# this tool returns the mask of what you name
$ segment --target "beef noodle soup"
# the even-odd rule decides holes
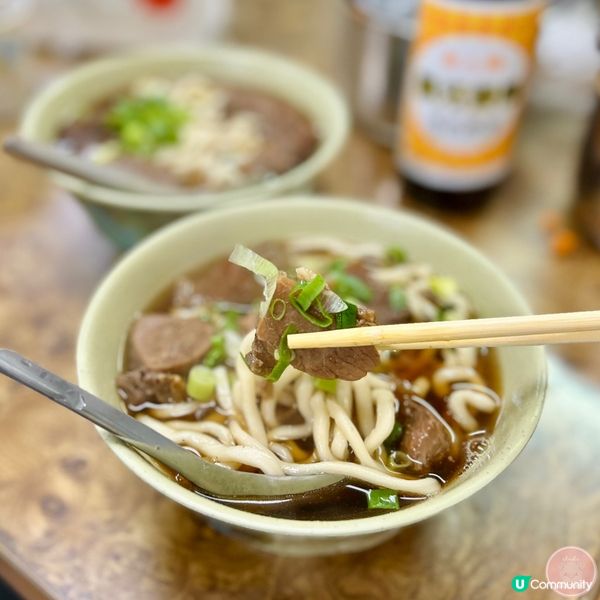
[[[130,85],[102,99],[59,131],[57,144],[68,151],[80,155],[98,164],[109,164],[144,176],[152,180],[175,187],[206,192],[222,191],[256,183],[288,171],[308,158],[316,149],[318,141],[315,129],[309,119],[284,100],[258,90],[235,87],[191,73],[173,79],[147,76],[135,78]]]
[[[177,473],[171,474],[179,483],[206,497],[248,511],[284,518],[323,520],[370,517],[426,500],[464,470],[487,448],[501,405],[494,354],[485,349],[377,351],[373,348],[332,349],[317,360],[313,350],[289,351],[283,342],[292,322],[305,330],[355,326],[469,318],[475,316],[469,301],[452,278],[434,272],[431,265],[411,261],[402,248],[309,237],[260,245],[254,249],[281,269],[265,304],[262,287],[254,274],[223,257],[179,279],[134,322],[128,336],[125,363],[117,379],[118,392],[128,413],[194,453],[225,468],[282,477],[326,473],[343,476],[340,482],[325,488],[286,497],[216,497],[190,484]]]

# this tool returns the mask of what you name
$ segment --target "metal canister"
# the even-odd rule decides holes
[[[397,125],[396,120],[403,74],[415,26],[419,0],[344,0],[344,9],[347,17],[343,54],[343,82],[358,120],[375,140],[389,147],[393,147]]]

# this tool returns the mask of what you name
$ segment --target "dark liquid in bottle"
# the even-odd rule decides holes
[[[417,182],[406,177],[402,177],[405,191],[409,198],[415,200],[431,205],[435,207],[453,211],[473,211],[485,205],[499,186],[499,184],[490,185],[476,190],[456,192],[436,190],[422,185]]]

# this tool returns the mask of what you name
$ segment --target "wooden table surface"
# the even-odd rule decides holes
[[[471,499],[426,522],[408,528],[390,542],[368,552],[317,559],[273,557],[248,548],[211,530],[205,522],[150,489],[122,466],[86,422],[2,377],[0,386],[0,574],[27,598],[86,599],[152,599],[435,598],[511,598],[511,578],[518,573],[542,578],[546,561],[555,548],[579,544],[600,561],[600,389],[600,352],[592,345],[565,347],[552,357],[549,395],[543,418],[530,444],[514,464],[491,485]],[[402,198],[389,154],[356,130],[343,154],[320,180],[320,191],[360,197],[396,208],[403,204],[447,223],[486,253],[517,282],[538,312],[599,308],[600,302],[600,255],[586,247],[567,259],[552,258],[537,224],[546,208],[562,210],[571,203],[574,167],[585,121],[581,115],[533,108],[528,113],[518,150],[515,174],[487,207],[476,215],[443,215]],[[98,233],[76,201],[50,185],[41,173],[0,156],[0,346],[12,347],[67,378],[75,378],[74,347],[79,321],[95,285],[116,259],[116,251]],[[243,0],[232,29],[235,39],[258,44],[300,57],[329,74],[335,71],[332,55],[338,21],[334,2],[288,0],[285,4],[268,0]],[[262,25],[263,14],[269,14],[269,27]],[[536,591],[532,598],[552,597]]]

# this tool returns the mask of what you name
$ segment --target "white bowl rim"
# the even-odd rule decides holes
[[[108,206],[152,212],[182,213],[211,208],[218,208],[273,197],[306,185],[334,159],[344,145],[350,130],[351,119],[348,104],[335,84],[315,70],[295,60],[253,47],[233,44],[214,43],[195,47],[184,44],[157,45],[116,53],[112,56],[92,61],[58,77],[33,98],[26,108],[19,129],[20,135],[27,139],[37,139],[38,125],[44,120],[48,104],[65,93],[81,80],[91,76],[99,77],[130,64],[164,63],[180,60],[223,60],[232,62],[259,64],[263,72],[273,69],[285,70],[286,75],[295,79],[299,89],[305,81],[321,89],[335,116],[329,123],[331,130],[319,139],[317,148],[307,159],[285,173],[254,184],[219,192],[205,192],[176,195],[162,194],[143,194],[117,190],[89,183],[76,177],[50,170],[54,180],[60,185],[85,200]]]
[[[444,493],[398,511],[371,517],[330,521],[289,519],[260,515],[229,507],[197,495],[162,474],[136,452],[112,435],[98,428],[99,434],[125,465],[150,486],[179,504],[208,518],[242,528],[265,533],[317,538],[322,537],[342,537],[372,534],[409,525],[421,521],[453,506],[477,492],[508,468],[525,447],[536,429],[543,408],[547,381],[547,367],[543,347],[530,347],[540,365],[534,397],[528,401],[536,403],[536,412],[529,429],[504,455],[503,459],[481,467],[476,475]],[[274,206],[314,209],[319,205],[326,204],[339,210],[364,212],[416,224],[453,244],[491,270],[512,294],[511,301],[520,308],[521,314],[532,314],[529,305],[507,276],[488,258],[450,230],[427,218],[405,211],[396,211],[347,197],[313,196],[292,196],[245,206],[189,215],[170,224],[151,235],[126,254],[107,275],[95,292],[82,321],[76,352],[78,380],[82,387],[87,387],[87,372],[92,364],[93,341],[89,331],[106,298],[111,295],[112,281],[123,278],[149,248],[166,244],[183,230],[210,225],[212,221],[255,211],[272,210]]]

